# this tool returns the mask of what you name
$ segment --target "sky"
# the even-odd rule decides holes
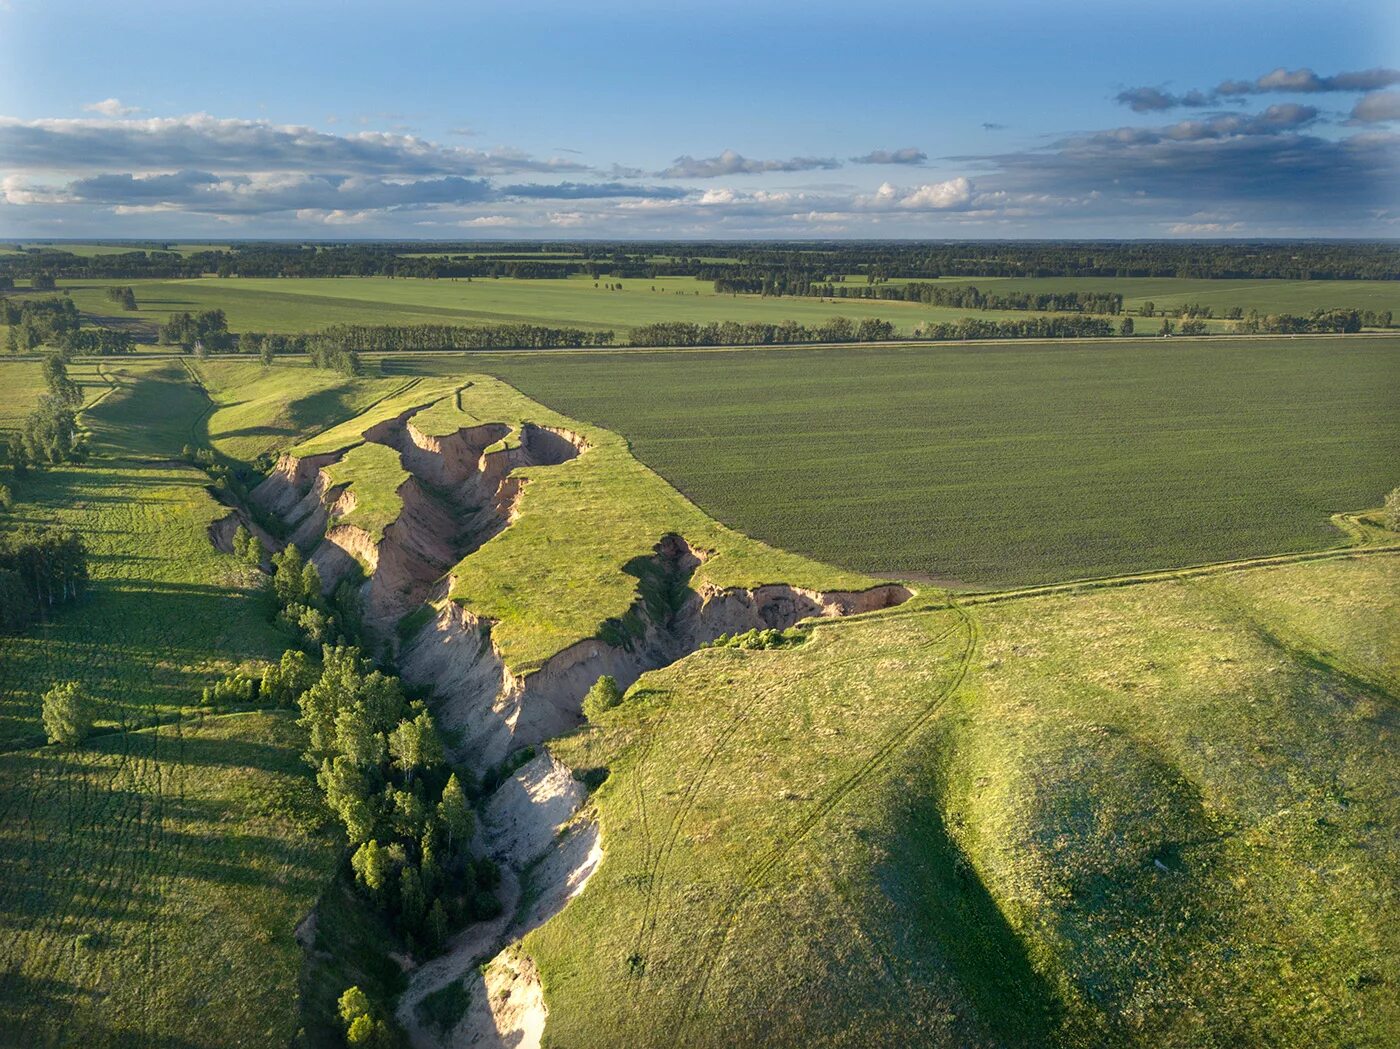
[[[875,5],[817,0],[675,2],[297,2],[0,0],[0,238],[644,239],[1400,237],[1400,3],[1388,2],[1081,0]]]

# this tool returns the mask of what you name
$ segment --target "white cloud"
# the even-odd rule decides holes
[[[101,101],[83,106],[84,111],[96,113],[102,116],[114,118],[125,117],[141,112],[140,107],[124,105],[120,100],[114,97],[110,97]]]

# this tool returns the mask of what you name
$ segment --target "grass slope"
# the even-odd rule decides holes
[[[287,1045],[297,1029],[296,988],[303,954],[292,934],[333,869],[339,842],[323,825],[324,809],[298,755],[302,735],[290,714],[252,713],[96,738],[75,751],[49,747],[0,755],[0,917],[4,946],[0,954],[0,1043],[7,1046],[204,1047]]]
[[[640,458],[716,518],[765,542],[860,571],[925,576],[990,587],[1113,574],[1341,544],[1346,538],[1329,523],[1330,513],[1374,505],[1400,480],[1393,467],[1400,452],[1400,341],[1380,337],[1270,341],[912,347],[628,353],[474,355],[470,365],[495,373],[555,409],[624,434]],[[455,358],[393,362],[423,372],[453,371]]]
[[[1400,1019],[1393,990],[1400,981],[1400,900],[1396,896],[1396,697],[1281,641],[1287,617],[1349,617],[1363,637],[1393,630],[1393,597],[1356,601],[1354,590],[1390,596],[1400,581],[1400,558],[1385,555],[974,607],[919,607],[817,626],[805,647],[769,652],[707,651],[645,677],[600,724],[552,747],[569,764],[611,771],[594,797],[608,856],[584,894],[524,942],[544,978],[552,1045],[1063,1045],[1386,1045]],[[1394,680],[1400,663],[1360,642],[1345,651],[1376,680]]]
[[[227,458],[249,463],[260,455],[278,450],[363,411],[402,382],[372,377],[351,379],[328,370],[287,362],[266,369],[259,363],[220,359],[192,363],[193,371],[215,405],[205,424],[202,442]]]
[[[590,446],[580,457],[558,465],[519,469],[526,482],[515,522],[454,569],[451,597],[477,615],[494,621],[493,638],[511,668],[524,671],[575,641],[596,635],[606,620],[623,617],[635,602],[645,565],[664,534],[680,534],[693,548],[711,553],[691,579],[691,587],[749,587],[780,582],[821,590],[861,590],[878,582],[865,576],[828,567],[749,539],[716,523],[631,455],[627,442],[616,434],[561,415],[524,396],[510,386],[488,376],[470,376],[471,385],[415,417],[415,425],[432,436],[487,422],[502,422],[517,428],[523,422],[577,432]]]
[[[267,622],[268,609],[248,569],[212,549],[208,525],[226,512],[208,493],[203,473],[168,462],[198,428],[210,404],[177,362],[104,363],[105,382],[79,419],[93,437],[90,462],[35,472],[17,485],[20,502],[0,527],[26,523],[74,527],[88,544],[92,583],[86,595],[35,632],[0,639],[0,1037],[0,1045],[256,1046],[287,1043],[297,1029],[296,987],[301,958],[291,931],[312,906],[338,851],[322,831],[313,787],[299,759],[303,736],[289,715],[249,713],[137,730],[154,717],[170,718],[199,703],[201,688],[232,667],[278,656],[286,642]],[[98,734],[76,751],[44,746],[39,714],[41,692],[62,680],[78,680],[97,703]]]

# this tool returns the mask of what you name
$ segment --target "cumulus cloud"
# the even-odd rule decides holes
[[[883,183],[872,196],[858,196],[855,201],[857,207],[879,209],[895,209],[917,211],[929,210],[938,211],[966,208],[972,202],[972,184],[967,178],[961,176],[945,181],[920,185],[912,188],[900,188],[888,182]]]
[[[0,153],[9,169],[69,172],[96,171],[166,171],[192,168],[243,171],[334,171],[340,174],[418,176],[583,171],[586,165],[555,158],[540,160],[515,150],[485,151],[442,146],[413,135],[368,131],[340,136],[303,126],[274,124],[266,121],[216,118],[203,113],[173,118],[90,120],[45,119],[29,121],[0,117]]]
[[[140,107],[129,106],[125,105],[118,99],[114,97],[110,97],[101,101],[82,106],[84,111],[91,112],[107,117],[124,117],[141,112]]]
[[[1330,76],[1320,76],[1308,67],[1291,70],[1280,67],[1253,80],[1224,80],[1208,91],[1194,90],[1176,95],[1160,87],[1143,86],[1127,88],[1116,95],[1116,101],[1138,112],[1156,112],[1182,107],[1204,107],[1226,102],[1243,102],[1246,96],[1268,93],[1313,93],[1374,91],[1400,83],[1400,70],[1385,68],[1343,72]]]
[[[1350,114],[1351,121],[1357,123],[1378,123],[1392,121],[1400,121],[1400,91],[1378,91],[1366,95],[1357,101]]]
[[[705,178],[773,172],[795,172],[836,169],[842,165],[836,158],[798,157],[785,160],[748,159],[734,150],[726,150],[718,156],[698,159],[688,155],[679,156],[671,166],[656,174],[660,178]]]
[[[880,149],[874,150],[864,155],[850,158],[851,163],[870,165],[920,165],[926,162],[928,158],[926,153],[912,146],[891,151]]]

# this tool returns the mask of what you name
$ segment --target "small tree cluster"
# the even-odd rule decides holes
[[[314,652],[323,646],[336,644],[344,637],[340,622],[324,598],[319,572],[314,564],[305,561],[295,545],[290,543],[282,553],[273,555],[273,591],[280,610],[277,617],[278,625],[299,639],[308,650]]]
[[[75,532],[51,528],[42,530],[26,527],[0,534],[0,633],[14,633],[45,617],[55,608],[76,598],[86,586],[88,578],[85,544]]]
[[[743,650],[764,650],[795,646],[803,643],[806,639],[804,634],[799,630],[752,629],[746,632],[732,634],[721,634],[705,647],[714,648],[733,648]]]
[[[352,986],[343,993],[338,1002],[338,1011],[345,1028],[345,1039],[348,1046],[370,1049],[394,1049],[397,1041],[382,1012],[358,986]]]
[[[595,719],[602,713],[619,705],[623,697],[623,693],[615,679],[608,675],[601,675],[585,696],[582,705],[584,715],[591,720]]]
[[[124,311],[136,311],[138,307],[133,288],[129,286],[109,286],[106,291],[106,298],[110,301],[120,305]]]
[[[355,851],[351,859],[356,882],[374,905],[393,921],[412,949],[439,950],[454,922],[491,914],[498,905],[491,893],[499,874],[492,863],[474,861],[469,852],[475,822],[462,782],[445,766],[443,745],[427,708],[405,700],[397,679],[372,669],[356,647],[326,647],[321,677],[298,698],[302,724],[310,734],[306,759],[317,771],[317,779],[329,807],[337,814]]]
[[[265,554],[263,545],[257,536],[251,533],[240,523],[235,530],[232,540],[232,547],[234,555],[246,564],[257,566],[261,565]]]
[[[160,327],[158,337],[161,344],[181,346],[186,352],[212,353],[232,350],[235,344],[235,338],[228,330],[226,317],[223,311],[215,309],[194,314],[186,312],[174,314]]]

